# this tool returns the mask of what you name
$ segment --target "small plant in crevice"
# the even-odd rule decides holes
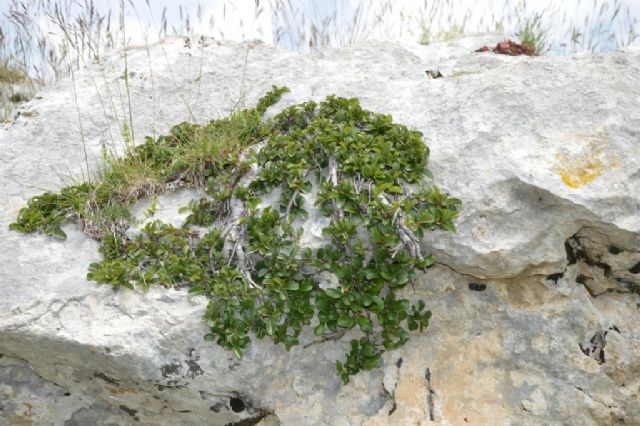
[[[539,13],[530,18],[524,19],[521,23],[520,29],[517,35],[519,36],[522,45],[529,46],[533,51],[535,55],[540,55],[546,52],[549,48],[548,41],[547,41],[549,29],[544,27],[542,17]]]
[[[183,123],[173,128],[170,135],[148,140],[108,167],[99,180],[35,197],[21,212],[12,229],[26,232],[41,231],[64,239],[60,224],[67,220],[79,220],[101,241],[102,261],[90,265],[88,279],[118,287],[147,289],[152,285],[185,287],[210,299],[204,317],[209,332],[204,337],[242,356],[253,338],[268,338],[288,349],[299,344],[303,328],[311,326],[317,339],[309,344],[353,336],[345,359],[336,361],[336,370],[345,384],[355,373],[381,366],[383,353],[401,346],[409,340],[409,331],[426,329],[431,315],[423,300],[412,303],[396,293],[413,280],[416,270],[428,268],[435,261],[422,251],[420,239],[427,230],[452,230],[460,201],[426,184],[428,152],[420,133],[393,122],[390,116],[362,110],[358,100],[331,96],[321,103],[309,102],[287,108],[266,122],[261,116],[288,89],[275,87],[253,107],[201,126]],[[138,235],[130,239],[124,232],[130,220],[127,208],[138,198],[185,185],[203,188],[206,196],[185,206],[192,212],[181,228],[156,221],[146,224]],[[302,227],[312,200],[329,224],[321,231],[326,239],[324,246],[312,249],[304,246]],[[151,189],[121,177],[131,163],[153,182]],[[275,204],[263,205],[262,198],[279,193]]]

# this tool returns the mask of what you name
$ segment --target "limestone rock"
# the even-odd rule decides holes
[[[299,54],[262,45],[207,42],[189,48],[181,38],[127,51],[134,138],[166,132],[170,126],[184,120],[202,121],[228,114],[238,102],[250,105],[275,83],[292,89],[273,110],[330,94],[358,97],[366,109],[392,114],[395,120],[422,131],[431,149],[430,168],[438,185],[464,201],[456,235],[440,233],[426,235],[423,248],[433,251],[439,263],[405,291],[408,298],[424,298],[433,313],[431,325],[402,348],[386,354],[384,369],[360,373],[345,387],[333,371],[349,340],[294,348],[289,352],[268,342],[255,342],[243,360],[202,338],[206,328],[201,320],[207,301],[180,290],[152,289],[146,293],[113,290],[85,280],[87,266],[99,259],[97,244],[73,225],[66,225],[67,242],[7,230],[30,196],[58,188],[98,167],[103,149],[121,150],[122,125],[127,119],[122,54],[76,74],[77,112],[71,80],[47,88],[23,108],[35,113],[19,115],[0,135],[0,183],[5,193],[0,226],[0,425],[19,424],[258,424],[306,425],[467,424],[640,424],[640,185],[640,49],[567,57],[518,57],[473,53],[478,46],[496,44],[502,36],[477,36],[427,47],[370,42],[359,47]],[[157,217],[178,221],[182,194],[159,199]],[[443,78],[428,79],[426,69],[440,69]],[[313,214],[304,228],[320,230]],[[90,160],[85,165],[82,139]]]

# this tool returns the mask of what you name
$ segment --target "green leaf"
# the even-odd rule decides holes
[[[326,290],[325,289],[325,294],[330,297],[334,299],[338,299],[342,297],[342,292],[336,289],[331,288]]]
[[[201,294],[204,292],[204,288],[202,285],[198,284],[190,287],[188,293],[191,294],[198,295],[196,294]]]
[[[373,296],[372,297],[372,301],[376,304],[381,307],[384,307],[384,300],[380,297],[375,295]]]
[[[313,283],[309,281],[304,281],[306,282],[302,282],[299,287],[299,291],[303,292],[307,292],[312,290],[314,286],[313,287]]]
[[[54,227],[54,228],[48,230],[46,233],[51,236],[57,239],[61,240],[65,240],[67,239],[67,235],[66,234],[62,229],[58,227]]]
[[[236,346],[234,346],[233,349],[233,351],[235,355],[238,359],[242,359],[242,352],[240,348]]]
[[[274,322],[273,318],[267,318],[265,321],[265,325],[267,334],[271,336],[273,336],[275,328],[275,320]]]
[[[342,315],[338,318],[337,325],[344,328],[352,328],[355,324],[355,320],[351,317],[346,315]]]
[[[382,193],[386,191],[386,189],[391,185],[388,183],[382,183],[378,185],[377,184],[374,190],[374,198],[376,198]]]
[[[299,283],[295,281],[290,281],[286,283],[284,287],[285,289],[294,291],[299,289]]]
[[[395,277],[392,275],[385,271],[381,271],[380,275],[386,280],[391,280]]]
[[[366,333],[367,333],[373,330],[373,325],[372,321],[368,318],[363,316],[358,316],[357,321],[359,325],[361,330]]]
[[[368,280],[372,280],[378,278],[378,276],[379,276],[377,272],[371,270],[367,270],[366,273],[366,279]]]
[[[396,284],[402,285],[407,283],[409,280],[409,274],[405,271],[400,271],[396,276],[395,280]]]

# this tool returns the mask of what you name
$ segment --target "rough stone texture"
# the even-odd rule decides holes
[[[406,291],[408,297],[423,297],[434,314],[430,327],[401,349],[387,354],[384,369],[359,374],[345,387],[332,370],[349,340],[284,350],[267,342],[255,342],[243,360],[202,338],[204,298],[188,298],[183,290],[153,289],[144,294],[94,285],[85,279],[88,264],[99,259],[97,244],[72,225],[64,227],[69,239],[63,243],[40,235],[21,235],[6,229],[29,197],[79,178],[86,168],[80,134],[81,127],[92,169],[99,163],[102,148],[120,150],[122,124],[128,117],[121,55],[76,75],[77,108],[70,80],[45,89],[0,135],[0,183],[5,193],[0,226],[0,424],[152,424],[280,424],[288,425],[487,424],[640,425],[640,118],[640,50],[562,58],[511,57],[471,51],[501,41],[501,36],[480,36],[426,47],[371,43],[356,48],[303,54],[282,51],[260,44],[244,45],[206,41],[203,47],[177,38],[149,48],[153,74],[144,47],[127,51],[132,111],[136,141],[186,119],[204,120],[225,115],[239,102],[250,105],[274,83],[292,89],[274,109],[331,94],[359,97],[365,108],[394,115],[394,119],[423,131],[432,152],[430,167],[439,185],[464,201],[456,235],[429,234],[423,244],[440,262]],[[172,218],[184,193],[160,200],[158,216]],[[429,80],[426,69],[439,69],[445,77]]]

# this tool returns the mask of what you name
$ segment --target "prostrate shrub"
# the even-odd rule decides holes
[[[383,352],[403,345],[409,338],[409,331],[427,328],[430,316],[423,301],[412,304],[395,293],[413,280],[416,270],[431,267],[434,259],[421,251],[420,240],[426,230],[443,229],[451,231],[460,201],[425,183],[431,177],[426,167],[429,153],[420,133],[393,122],[390,116],[362,110],[358,100],[331,96],[319,104],[311,101],[288,108],[265,122],[261,115],[289,89],[275,87],[258,101],[258,106],[203,125],[183,123],[173,128],[170,134],[137,146],[121,159],[110,158],[104,173],[94,182],[66,188],[59,193],[47,193],[32,199],[10,228],[24,232],[40,231],[64,239],[60,224],[66,220],[77,221],[101,242],[102,262],[91,264],[88,279],[121,287],[145,289],[152,285],[189,287],[189,293],[206,295],[210,300],[204,317],[210,332],[204,336],[241,356],[253,337],[267,337],[289,349],[298,344],[303,327],[312,326],[318,342],[340,338],[349,330],[356,329],[345,360],[336,361],[337,372],[346,384],[354,373],[381,366]],[[187,185],[203,189],[207,196],[188,205],[192,213],[181,228],[155,221],[147,224],[133,240],[124,233],[132,219],[127,209],[140,197]],[[310,198],[329,221],[323,231],[325,246],[316,249],[300,246]],[[263,206],[260,199],[278,189],[277,205]]]

